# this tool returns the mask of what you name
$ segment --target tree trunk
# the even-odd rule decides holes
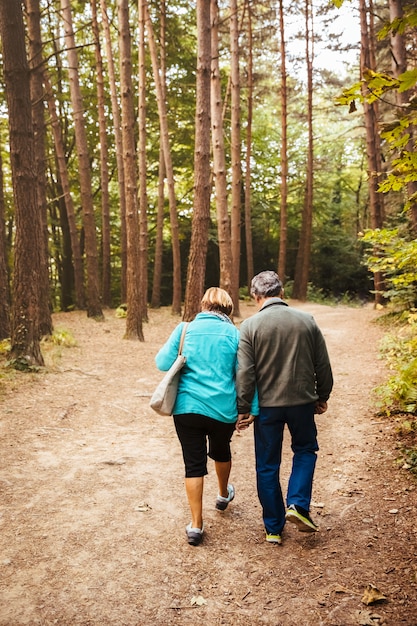
[[[220,73],[219,62],[219,49],[218,32],[219,12],[217,0],[211,0],[211,38],[212,60],[211,83],[211,119],[213,162],[213,171],[215,187],[215,195],[220,266],[220,287],[232,295],[231,275],[232,269],[230,225],[228,212],[227,179],[222,108]]]
[[[49,239],[47,221],[46,174],[45,144],[46,132],[44,113],[44,97],[42,73],[43,66],[39,0],[27,0],[26,5],[28,32],[30,68],[32,111],[34,134],[34,140],[36,175],[37,204],[42,226],[42,240],[41,251],[42,257],[40,281],[40,287],[42,291],[40,318],[40,331],[42,336],[51,335],[53,331],[53,325],[51,311],[49,277],[49,256],[48,243]]]
[[[61,184],[71,242],[73,264],[74,268],[74,280],[75,302],[76,308],[81,309],[85,308],[84,270],[79,235],[77,227],[76,214],[70,188],[70,180],[68,170],[64,144],[62,136],[61,127],[56,108],[55,98],[46,68],[44,68],[43,77],[46,99],[51,120],[51,124],[54,143],[54,147],[58,168],[58,172]]]
[[[100,0],[103,29],[105,39],[105,43],[111,100],[111,106],[113,122],[113,127],[115,139],[117,170],[121,224],[120,228],[121,264],[121,303],[126,302],[127,294],[126,278],[127,270],[127,247],[126,224],[126,203],[125,182],[122,139],[120,108],[118,98],[118,91],[114,61],[111,40],[110,27],[107,12],[107,8],[105,0]]]
[[[146,19],[146,24],[148,36],[148,42],[152,62],[154,82],[155,82],[159,119],[161,130],[161,140],[164,154],[165,168],[167,179],[170,213],[171,233],[173,260],[173,291],[172,312],[179,315],[181,311],[182,290],[181,283],[181,263],[179,233],[179,228],[175,190],[175,184],[167,119],[167,109],[165,96],[160,75],[160,71],[154,33],[147,5],[145,1]]]
[[[30,73],[25,46],[25,32],[21,4],[20,0],[9,0],[0,2],[0,31],[2,42],[3,66],[9,117],[10,160],[11,164],[15,210],[15,236],[12,327],[11,332],[11,360],[23,361],[25,365],[43,365],[43,359],[40,347],[40,312],[44,309],[40,305],[42,291],[40,287],[41,265],[43,258],[41,253],[42,241],[42,223],[37,204],[34,135],[31,106],[30,83]]]
[[[381,158],[380,137],[377,129],[378,111],[378,107],[377,102],[369,103],[364,99],[364,108],[366,135],[366,144],[370,211],[371,225],[373,229],[382,228],[384,219],[383,195],[378,192]],[[366,0],[360,0],[361,47],[360,63],[361,71],[361,78],[366,69],[376,70],[375,61],[370,42],[375,35],[368,23],[368,10],[366,4]],[[380,305],[384,301],[382,293],[384,289],[384,279],[380,272],[374,273],[375,303]],[[366,86],[364,86],[365,94],[366,96]]]
[[[5,207],[3,181],[3,166],[1,152],[0,148],[0,341],[10,337],[10,300],[9,283],[7,261],[8,256],[7,251],[6,241],[5,222],[4,218],[5,212]]]
[[[394,76],[398,78],[400,74],[404,73],[407,69],[407,57],[404,33],[397,31],[391,33],[392,72]],[[407,183],[407,192],[408,198],[412,198],[409,212],[411,223],[411,230],[414,236],[417,236],[417,181],[411,181]],[[389,0],[390,20],[392,22],[396,19],[400,19],[404,16],[402,0]],[[397,89],[396,94],[397,104],[401,107],[406,106],[409,102],[413,94],[409,90],[400,93]],[[410,139],[405,149],[409,152],[414,152],[414,144],[413,140],[416,128],[409,127]]]
[[[293,293],[293,298],[305,301],[307,296],[310,260],[311,254],[312,224],[313,202],[313,91],[313,8],[310,0],[306,0],[305,7],[306,14],[305,19],[305,23],[307,78],[307,93],[308,97],[307,116],[308,133],[307,164],[305,196],[301,230],[297,254]]]
[[[70,0],[61,0],[61,6],[64,24],[66,47],[69,65],[68,69],[70,82],[70,94],[73,111],[76,143],[79,167],[79,174],[85,242],[87,281],[87,316],[102,320],[103,316],[100,300],[97,240],[92,192],[91,171],[86,130],[84,123],[84,109],[78,73],[78,58],[73,28]]]
[[[197,62],[195,140],[194,167],[195,178],[194,187],[194,198],[191,241],[187,277],[184,316],[185,321],[193,319],[200,309],[200,303],[204,291],[206,262],[210,216],[210,201],[211,183],[210,160],[210,116],[211,48],[210,17],[210,3],[205,0],[197,0]]]
[[[163,227],[164,221],[165,191],[165,169],[164,156],[162,146],[160,146],[159,154],[158,185],[157,218],[153,276],[151,306],[155,309],[161,306],[161,291],[162,271],[163,249]],[[159,39],[160,45],[160,71],[162,92],[164,101],[166,101],[166,4],[165,0],[161,0],[160,5],[160,35]],[[162,136],[162,129],[160,125],[160,133]]]
[[[234,305],[234,313],[235,317],[240,317],[239,302],[240,270],[241,236],[241,203],[242,183],[241,160],[241,143],[240,130],[241,126],[240,111],[240,87],[239,64],[239,46],[238,9],[237,0],[230,0],[230,35],[231,57],[231,168],[232,172],[231,193],[231,239],[232,261],[232,297]]]
[[[279,246],[278,269],[278,273],[284,285],[286,276],[287,239],[288,223],[287,198],[288,194],[288,184],[287,127],[288,123],[287,116],[287,84],[286,61],[285,29],[283,0],[280,0],[279,5],[280,40],[281,72],[281,88],[280,92],[281,108],[281,185],[280,212],[280,231]]]
[[[147,187],[146,135],[146,79],[145,56],[145,9],[144,4],[145,0],[139,0],[138,12],[139,16],[138,33],[139,88],[138,115],[138,130],[139,136],[138,147],[139,187],[139,247],[140,285],[142,320],[148,320],[147,307],[148,281],[148,227],[147,214],[148,210]]]
[[[111,307],[111,258],[110,235],[110,208],[109,185],[109,156],[107,132],[108,123],[107,122],[105,109],[106,105],[106,98],[103,69],[103,61],[100,43],[99,27],[97,17],[97,0],[91,0],[92,16],[92,28],[94,37],[97,84],[97,99],[99,130],[100,148],[100,165],[101,183],[102,235],[101,245],[102,263],[102,284],[101,289],[103,306]]]
[[[247,269],[247,281],[248,291],[250,291],[251,280],[254,275],[253,246],[252,233],[251,198],[251,166],[252,144],[253,99],[253,43],[252,20],[252,7],[250,1],[246,0],[246,4],[248,15],[248,48],[247,89],[248,93],[247,110],[246,154],[245,181],[245,235],[246,247]]]
[[[120,78],[122,121],[122,136],[124,163],[126,207],[127,261],[127,308],[126,329],[124,338],[143,341],[144,339],[142,326],[140,284],[140,273],[138,209],[137,202],[137,168],[135,148],[135,126],[132,76],[131,41],[129,19],[129,0],[118,0],[119,49],[120,57]]]

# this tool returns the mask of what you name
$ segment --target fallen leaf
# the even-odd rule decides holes
[[[400,511],[397,509],[392,509],[388,511],[390,512],[388,513],[392,514],[396,514]]]
[[[362,602],[367,605],[377,602],[382,601],[387,599],[374,585],[370,584],[366,588],[364,594],[362,598]]]
[[[191,599],[191,605],[193,605],[202,606],[207,604],[207,600],[203,597],[201,595],[199,596],[193,596]]]

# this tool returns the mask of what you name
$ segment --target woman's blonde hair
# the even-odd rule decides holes
[[[219,311],[229,316],[233,313],[233,302],[229,294],[224,290],[220,288],[216,287],[210,287],[205,293],[201,301],[201,309],[208,311]]]

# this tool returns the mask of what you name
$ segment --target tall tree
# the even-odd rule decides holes
[[[3,166],[1,153],[0,149],[0,340],[10,337],[10,300],[8,276],[6,237],[4,216],[5,214],[5,207],[3,181]]]
[[[45,95],[51,122],[52,133],[54,142],[54,147],[63,199],[65,208],[66,220],[68,224],[74,273],[75,306],[80,309],[85,308],[84,267],[77,224],[75,207],[71,193],[71,188],[64,143],[62,133],[62,129],[56,106],[56,100],[48,74],[46,67],[44,67],[43,78],[45,90]]]
[[[392,67],[393,75],[397,78],[402,74],[407,71],[407,55],[405,39],[405,34],[398,29],[393,29],[390,36],[392,59]],[[407,184],[407,194],[411,202],[410,212],[411,222],[411,228],[415,236],[417,236],[417,181],[409,181]],[[390,21],[400,20],[404,17],[403,0],[389,0],[390,17]],[[409,101],[413,94],[410,90],[402,91],[396,90],[396,101],[399,108],[405,111],[409,109]],[[416,131],[416,126],[409,126],[410,138],[405,149],[412,154],[413,151],[413,141]]]
[[[37,201],[42,227],[42,239],[41,252],[43,259],[41,264],[40,287],[43,292],[40,305],[44,307],[40,314],[40,330],[42,335],[52,335],[53,327],[50,302],[49,273],[49,260],[48,245],[49,237],[47,223],[46,170],[45,147],[46,129],[44,111],[43,70],[42,44],[39,0],[27,0],[26,5],[28,36],[29,48],[28,47],[31,84],[32,114],[33,118],[36,176]]]
[[[120,107],[118,97],[118,91],[112,45],[112,41],[106,1],[100,0],[102,22],[105,44],[111,101],[111,107],[113,122],[113,126],[115,141],[120,212],[120,233],[121,279],[121,301],[126,303],[127,293],[127,280],[126,276],[127,272],[127,247],[126,224],[126,200],[124,166]]]
[[[287,153],[288,149],[287,132],[288,121],[287,104],[287,81],[286,58],[285,26],[284,17],[284,0],[279,0],[279,19],[280,41],[280,53],[281,61],[280,72],[281,80],[280,91],[281,113],[281,148],[280,152],[281,158],[281,185],[280,208],[280,231],[279,244],[278,273],[283,283],[285,283],[286,271],[287,243],[288,221],[287,201],[288,195],[288,157]]]
[[[383,195],[378,192],[379,182],[382,168],[380,138],[378,130],[378,105],[377,101],[370,103],[364,98],[364,109],[366,136],[366,143],[368,178],[369,198],[371,225],[373,229],[382,228],[384,220],[384,210]],[[371,5],[367,6],[366,0],[359,0],[361,35],[361,45],[360,62],[361,78],[365,75],[368,70],[376,71],[376,62],[374,50],[375,33],[373,19],[372,0],[368,0]],[[378,304],[383,302],[384,279],[381,272],[374,272],[375,302]],[[363,88],[366,92],[365,83]]]
[[[99,319],[103,319],[100,297],[97,240],[92,189],[91,170],[90,160],[86,130],[84,120],[84,107],[78,71],[79,64],[72,19],[72,14],[70,0],[61,0],[61,8],[64,25],[66,49],[69,65],[70,94],[73,112],[76,144],[79,166],[79,174],[84,231],[85,235],[85,246],[87,281],[87,316]]]
[[[97,0],[91,0],[92,18],[92,27],[94,39],[94,45],[96,65],[97,87],[97,100],[99,131],[100,149],[100,172],[102,239],[101,241],[102,255],[102,282],[101,289],[103,306],[111,307],[111,258],[110,235],[110,208],[109,185],[109,164],[108,133],[107,129],[108,125],[106,113],[106,99],[104,79],[103,61],[100,40],[100,34],[97,13]]]
[[[232,297],[234,304],[234,316],[240,316],[239,301],[240,259],[241,249],[241,206],[242,184],[241,157],[241,138],[240,134],[241,128],[240,89],[239,44],[238,5],[237,0],[230,0],[230,25],[231,69],[231,168],[232,172],[231,191],[231,239],[232,261]]]
[[[305,32],[306,54],[307,78],[307,128],[308,136],[306,181],[304,203],[301,230],[299,240],[293,290],[293,297],[300,300],[305,300],[307,296],[311,251],[312,227],[313,201],[313,179],[314,175],[313,164],[313,68],[314,46],[313,15],[313,6],[311,0],[305,0]]]
[[[247,281],[248,291],[250,288],[250,283],[254,273],[252,229],[251,194],[251,170],[252,148],[253,105],[253,41],[252,10],[251,2],[247,0],[246,7],[248,18],[248,48],[247,85],[248,96],[247,103],[247,120],[246,143],[245,176],[245,235],[246,247],[247,269]]]
[[[215,188],[215,197],[217,216],[217,227],[220,265],[220,287],[231,293],[232,266],[230,224],[228,210],[227,177],[224,137],[219,56],[219,35],[218,31],[219,17],[219,9],[217,0],[211,0],[211,20],[212,24],[211,33],[212,64],[211,81],[211,117],[213,164],[213,172]]]
[[[164,219],[165,197],[165,166],[163,149],[160,144],[159,151],[158,184],[157,215],[154,262],[152,288],[151,305],[154,309],[161,305],[161,290],[162,272],[163,250],[163,231]],[[165,0],[161,0],[160,5],[160,34],[159,38],[160,48],[160,72],[163,100],[166,101],[166,4]],[[162,129],[160,123],[160,133],[162,136]]]
[[[146,69],[145,62],[146,58],[145,51],[145,7],[144,0],[139,0],[138,7],[138,50],[139,72],[138,129],[139,138],[138,142],[139,192],[139,243],[140,287],[142,318],[147,320],[148,268],[148,223],[147,216],[148,210],[147,187],[147,169],[146,146]]]
[[[122,123],[122,136],[125,180],[126,208],[127,260],[127,312],[125,338],[135,340],[144,341],[143,332],[140,287],[140,273],[138,208],[137,201],[137,163],[135,145],[135,122],[132,77],[132,57],[129,15],[129,0],[118,0],[119,53],[120,57],[120,76]]]
[[[210,85],[211,63],[211,40],[210,3],[205,0],[197,0],[196,8],[197,18],[197,54],[195,140],[194,163],[194,197],[191,240],[187,277],[184,312],[184,320],[191,320],[200,311],[200,302],[204,291],[206,260],[208,244],[208,236],[210,220],[210,201],[211,183],[210,160]]]
[[[164,155],[165,169],[167,180],[170,213],[171,237],[173,260],[173,289],[172,312],[175,314],[181,314],[182,289],[181,282],[181,262],[179,232],[179,224],[177,210],[177,203],[175,187],[175,181],[168,126],[166,96],[162,84],[157,51],[153,27],[150,18],[146,0],[144,5],[148,38],[148,42],[152,63],[154,80],[155,84],[161,133],[161,142]]]
[[[39,282],[41,271],[42,224],[37,202],[34,136],[30,88],[30,72],[25,45],[25,31],[21,4],[20,0],[3,0],[0,4],[0,32],[2,44],[4,75],[9,116],[9,138],[15,212],[15,236],[12,321],[11,336],[11,358],[18,360],[22,359],[29,365],[43,365],[43,358],[40,347],[40,313],[43,308],[40,301],[42,294]]]

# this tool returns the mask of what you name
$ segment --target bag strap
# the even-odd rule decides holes
[[[186,322],[183,327],[181,335],[178,353],[178,356],[181,355],[185,337],[186,331],[187,325],[188,327],[188,322]]]

